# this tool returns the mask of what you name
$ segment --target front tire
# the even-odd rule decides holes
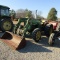
[[[41,38],[41,30],[39,28],[35,28],[37,29],[34,29],[32,33],[32,38],[36,41],[34,42],[38,42]]]
[[[49,38],[48,43],[51,47],[53,45],[55,41],[54,38],[54,33],[51,33],[51,34]]]

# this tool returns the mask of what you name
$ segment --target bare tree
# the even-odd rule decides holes
[[[34,15],[33,15],[31,10],[25,9],[18,9],[16,12],[16,17],[18,18],[22,17],[26,17],[31,18],[29,17],[34,17]]]

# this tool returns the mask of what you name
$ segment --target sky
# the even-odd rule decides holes
[[[58,13],[57,12],[57,17],[59,17],[60,19],[60,10],[59,6],[60,4],[60,0],[0,0],[0,5],[4,5],[10,7],[10,9],[14,9],[16,11],[19,9],[26,9],[26,8],[33,11],[38,10],[36,11],[41,11],[41,16],[45,17],[46,18],[50,10],[50,9],[54,7],[57,11]]]

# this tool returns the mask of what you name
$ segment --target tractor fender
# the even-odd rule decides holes
[[[46,27],[53,27],[53,25],[51,24],[47,24]]]
[[[52,24],[48,24],[45,26],[45,30],[49,30],[49,29],[51,26],[53,29],[53,25]]]
[[[50,34],[51,28],[53,33],[53,25],[52,24],[48,24],[45,26],[44,33],[45,31],[45,35],[50,36]]]

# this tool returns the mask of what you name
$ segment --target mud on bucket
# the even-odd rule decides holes
[[[18,50],[24,48],[26,45],[26,41],[24,37],[20,36],[17,35],[10,32],[5,32],[1,38],[3,42],[10,46],[12,48]]]

